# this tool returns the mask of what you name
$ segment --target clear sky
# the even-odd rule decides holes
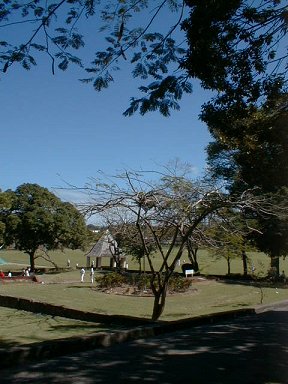
[[[100,170],[109,174],[115,174],[126,169],[154,169],[176,158],[195,167],[195,176],[199,175],[205,166],[205,148],[210,139],[207,129],[198,119],[201,104],[209,99],[209,95],[195,85],[193,94],[185,97],[181,103],[181,111],[173,113],[171,117],[165,118],[157,112],[143,116],[123,117],[122,113],[129,105],[129,98],[137,95],[137,85],[128,75],[127,71],[119,72],[114,83],[110,88],[99,93],[93,90],[92,86],[83,84],[76,79],[86,76],[74,69],[63,72],[58,69],[53,77],[48,58],[30,71],[26,71],[17,65],[12,66],[5,75],[1,74],[0,89],[1,121],[1,141],[0,162],[1,190],[14,189],[22,183],[36,183],[51,190],[66,186],[65,182],[81,187]]]

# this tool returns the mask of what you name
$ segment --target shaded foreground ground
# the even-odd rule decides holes
[[[139,340],[116,345],[108,348],[100,348],[92,351],[68,355],[64,357],[16,367],[12,370],[1,370],[1,383],[75,383],[79,384],[98,383],[135,383],[139,381],[144,382],[167,384],[191,382],[199,384],[203,383],[228,384],[283,384],[288,383],[288,307],[287,303],[256,315],[251,315],[218,324],[204,325],[144,340]]]

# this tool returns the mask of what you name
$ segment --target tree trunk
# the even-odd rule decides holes
[[[227,261],[228,273],[226,274],[230,275],[231,273],[231,261],[229,256],[227,259]]]
[[[275,278],[278,278],[280,274],[279,257],[280,256],[273,256],[272,254],[271,259],[270,267],[271,265],[271,270]]]
[[[194,271],[197,272],[199,271],[199,267],[197,259],[197,253],[198,249],[197,247],[193,248],[193,246],[190,241],[187,242],[187,246],[188,256],[189,260],[193,266]]]
[[[246,276],[247,276],[247,270],[248,272],[247,265],[247,256],[245,251],[242,251],[242,255],[243,269],[243,275]]]
[[[165,286],[161,289],[156,292],[156,294],[154,291],[154,300],[152,316],[152,320],[155,321],[159,319],[164,310],[166,299],[167,288],[167,284],[165,284]]]
[[[35,269],[35,257],[34,259],[35,252],[30,252],[32,253],[29,253],[30,263],[30,267],[32,272],[33,271],[34,273]]]

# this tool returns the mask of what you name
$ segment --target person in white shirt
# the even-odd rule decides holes
[[[85,270],[84,268],[81,268],[80,273],[81,282],[84,282]]]
[[[90,278],[91,276],[91,282],[93,285],[94,281],[94,272],[95,274],[94,269],[95,268],[91,267]]]

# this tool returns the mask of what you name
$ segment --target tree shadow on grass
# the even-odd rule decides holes
[[[284,281],[274,281],[267,279],[257,279],[249,278],[251,279],[244,278],[234,279],[227,276],[226,278],[220,279],[221,283],[227,284],[230,285],[242,285],[254,287],[271,288],[275,288],[277,287],[283,289],[288,289],[288,285],[284,283],[282,282]]]
[[[247,303],[237,303],[235,304],[227,303],[227,306],[228,310],[231,310],[231,308],[237,308],[235,309],[245,308],[249,308],[251,305]],[[223,304],[219,303],[221,304],[217,304],[210,306],[213,308],[221,308],[223,310],[224,307]]]
[[[217,324],[205,325],[187,329],[144,340],[138,340],[112,346],[104,349],[98,348],[90,351],[69,355],[69,350],[65,357],[31,364],[20,367],[11,371],[5,370],[1,372],[1,383],[23,384],[28,383],[79,383],[83,384],[100,383],[128,383],[147,382],[161,384],[169,384],[191,382],[198,384],[269,384],[287,384],[288,372],[287,366],[288,352],[288,332],[287,328],[288,312],[271,312],[256,315],[252,315]]]
[[[68,289],[88,289],[95,288],[95,287],[91,282],[90,285],[86,285],[89,283],[84,283],[86,284],[73,285],[69,285],[65,288]]]
[[[1,338],[0,339],[0,351],[3,350],[7,351],[7,349],[12,348],[19,345],[20,344],[15,341],[9,340],[8,340]]]
[[[14,341],[12,337],[4,337],[0,338],[0,350],[6,351],[6,353],[11,352],[11,349],[21,347],[33,347],[37,344],[45,343],[46,341],[51,342],[56,342],[60,339],[66,340],[79,336],[85,336],[102,332],[109,332],[121,329],[120,325],[111,327],[102,323],[89,323],[71,319],[64,319],[67,324],[63,324],[63,320],[58,321],[56,317],[51,317],[52,321],[48,319],[44,320],[46,325],[44,333],[40,331],[31,334],[21,335],[21,342],[16,334]],[[41,323],[37,324],[35,321],[31,323],[35,327],[41,327]],[[47,336],[51,340],[46,340]],[[48,335],[51,334],[51,339]],[[1,365],[1,358],[0,360],[0,367]]]
[[[95,332],[98,331],[109,330],[109,327],[108,327],[103,324],[93,323],[95,324],[92,323],[88,324],[80,324],[60,325],[55,325],[51,326],[49,331],[54,332],[52,331],[59,330],[60,330],[64,332],[66,331],[68,332],[71,330],[94,330]]]

